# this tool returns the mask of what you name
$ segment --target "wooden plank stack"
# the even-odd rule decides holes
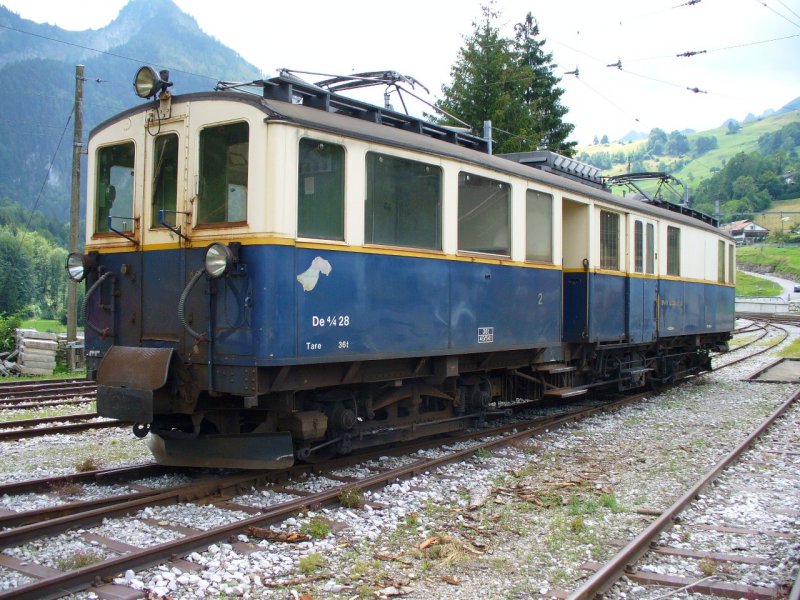
[[[17,358],[17,370],[24,375],[52,375],[56,365],[56,355],[58,348],[57,336],[53,333],[41,332],[30,329],[17,329],[17,347],[19,351]]]

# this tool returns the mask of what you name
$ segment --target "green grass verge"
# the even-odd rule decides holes
[[[776,283],[762,278],[738,271],[736,277],[736,291],[735,293],[737,297],[776,297],[782,294],[782,287]]]

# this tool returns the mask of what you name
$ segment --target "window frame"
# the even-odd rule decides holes
[[[495,257],[510,258],[512,250],[512,185],[508,182],[469,171],[459,170],[458,175],[457,198],[457,236],[456,245],[458,253],[476,254]],[[495,252],[494,249],[467,247],[463,246],[465,234],[465,223],[464,219],[477,210],[480,205],[472,208],[468,213],[462,214],[462,201],[467,199],[462,196],[462,190],[469,188],[461,183],[470,181],[472,177],[489,184],[497,184],[498,188],[504,190],[506,218],[505,231],[496,230],[501,236],[504,232],[507,239],[505,252]],[[500,203],[493,202],[484,210],[491,210]],[[491,196],[480,201],[484,203],[492,198]]]
[[[138,217],[136,216],[137,156],[137,143],[131,139],[125,140],[119,140],[97,147],[95,151],[94,195],[93,202],[94,221],[93,234],[102,236],[117,235],[112,229],[123,232],[137,234]],[[131,213],[130,217],[131,227],[127,228],[123,222],[123,226],[108,225],[108,218],[113,217],[119,219],[126,219],[125,215],[112,215],[111,211],[113,204],[118,198],[116,194],[117,186],[113,186],[109,168],[109,181],[105,187],[107,191],[114,187],[114,196],[106,214],[101,218],[99,213],[101,204],[99,197],[102,187],[100,178],[103,171],[102,166],[101,154],[113,148],[130,146],[132,150],[131,166],[120,168],[131,169],[130,195]],[[102,220],[103,226],[99,226]]]
[[[346,233],[347,203],[347,147],[343,144],[309,136],[302,136],[298,141],[297,148],[298,152],[297,177],[298,188],[297,193],[296,232],[297,238],[344,242]],[[340,164],[341,168],[340,175],[341,182],[339,203],[340,213],[340,223],[341,228],[337,236],[314,234],[301,230],[301,201],[306,184],[301,178],[302,154],[302,146],[304,142],[311,142],[335,148],[340,151]]]
[[[681,273],[681,247],[680,238],[681,228],[669,225],[667,227],[667,261],[666,270],[668,276],[680,277]]]
[[[525,214],[526,218],[525,227],[525,260],[529,262],[552,264],[554,252],[553,247],[554,198],[552,194],[528,187],[525,194]],[[544,204],[543,200],[547,202],[548,214],[546,215],[547,227],[542,229],[542,231],[547,231],[547,256],[541,255],[534,255],[530,244],[532,228],[531,225],[532,208],[531,204],[532,200],[535,204],[534,208],[540,209]],[[532,213],[541,218],[541,212],[537,210]]]
[[[364,171],[365,183],[363,228],[365,245],[385,246],[435,252],[442,252],[444,245],[444,216],[445,171],[441,165],[376,150],[369,150],[364,155]],[[376,223],[380,228],[380,223],[376,216],[377,201],[374,193],[379,192],[386,193],[386,190],[378,188],[375,183],[376,169],[374,164],[382,164],[386,158],[390,162],[395,162],[395,166],[386,168],[400,169],[404,163],[415,168],[425,168],[427,172],[436,176],[436,187],[434,208],[435,216],[432,231],[433,240],[427,245],[421,244],[416,240],[405,241],[398,238],[403,229],[395,216],[393,240],[381,239],[381,233],[376,234]],[[404,214],[409,214],[409,198],[405,196],[396,196],[388,205],[396,210],[400,208]],[[383,201],[380,206],[386,207],[387,202]],[[425,198],[422,202],[428,202],[432,198]],[[420,195],[413,197],[419,199]],[[397,210],[396,215],[401,214]],[[410,186],[406,190],[411,190]]]
[[[244,118],[230,122],[210,123],[203,126],[197,132],[197,200],[195,204],[194,229],[201,229],[244,226],[248,224],[249,198],[251,172],[250,168],[252,147],[251,136],[252,127],[250,122]],[[225,209],[225,219],[212,221],[201,221],[201,208],[204,204],[203,196],[206,192],[202,189],[205,184],[203,176],[204,170],[203,134],[209,130],[231,127],[241,125],[247,126],[247,141],[236,144],[227,144],[225,160],[227,165],[231,147],[247,143],[247,156],[244,168],[246,172],[244,191],[244,218],[239,220],[228,220],[227,217],[230,206],[230,199],[227,194],[219,206]],[[226,169],[225,188],[229,186],[228,170]],[[220,209],[216,206],[212,212]]]
[[[634,253],[634,272],[642,274],[644,273],[645,263],[645,243],[644,222],[639,219],[635,219],[634,224]]]
[[[180,182],[180,164],[181,158],[180,145],[181,135],[176,131],[165,131],[154,136],[152,140],[152,162],[150,166],[152,170],[150,174],[150,208],[152,213],[150,219],[150,229],[167,229],[158,220],[159,207],[156,206],[156,177],[160,172],[160,168],[154,163],[157,159],[157,145],[159,140],[169,137],[174,137],[176,141],[175,156],[175,165],[176,169],[175,184],[175,205],[170,209],[161,206],[165,211],[165,221],[170,227],[175,227],[177,214]]]
[[[620,271],[620,244],[621,240],[620,229],[620,214],[615,212],[604,209],[600,209],[599,222],[599,234],[600,250],[599,263],[601,269],[605,270]],[[609,229],[608,226],[613,223],[614,227]]]

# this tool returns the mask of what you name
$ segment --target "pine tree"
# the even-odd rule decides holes
[[[473,23],[474,31],[466,40],[451,71],[452,84],[442,87],[443,98],[436,103],[439,109],[469,124],[475,132],[482,133],[484,121],[491,120],[496,153],[526,151],[547,148],[572,157],[576,143],[566,141],[574,126],[563,121],[567,109],[559,102],[564,90],[558,87],[559,80],[553,73],[552,55],[543,51],[544,42],[537,39],[539,32],[537,23],[529,12],[524,23],[515,25],[515,39],[504,38],[493,23],[499,16],[490,5],[482,7],[481,21]],[[449,126],[461,124],[446,115],[438,121]]]

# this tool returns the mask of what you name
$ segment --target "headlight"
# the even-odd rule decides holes
[[[69,278],[77,282],[82,281],[85,277],[87,272],[91,266],[89,258],[83,254],[77,253],[70,253],[67,258],[65,267],[68,273]]]
[[[152,68],[148,66],[143,66],[137,72],[135,76],[133,86],[138,97],[148,99],[157,95],[172,85],[172,83],[168,81],[169,77],[169,71],[163,70],[158,73]]]
[[[233,253],[229,247],[220,243],[214,243],[207,248],[204,261],[205,270],[208,276],[212,278],[218,278],[229,272],[235,262],[235,258]]]

